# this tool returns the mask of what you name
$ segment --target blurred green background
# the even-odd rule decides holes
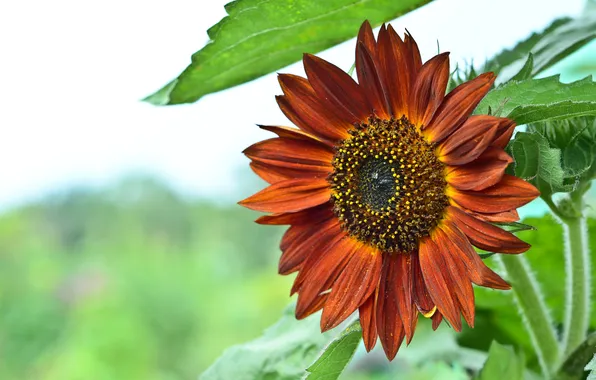
[[[264,227],[251,223],[257,215],[229,202],[220,205],[180,196],[158,180],[142,176],[132,176],[104,189],[73,189],[7,212],[0,219],[0,379],[193,379],[230,345],[252,339],[277,319],[289,301],[288,294],[292,278],[277,275],[278,241],[284,227]],[[551,270],[560,270],[562,265],[560,227],[549,217],[526,220],[539,229],[523,233],[534,246],[527,256],[542,259],[548,266],[538,274],[548,277]],[[488,298],[479,298],[479,325],[483,326],[482,309],[502,300],[506,306],[511,298],[491,292]],[[349,377],[359,378],[376,366],[356,364]],[[517,312],[511,307],[509,333],[516,334]],[[562,291],[563,278],[546,278]],[[591,219],[592,243],[596,242],[596,223]],[[486,346],[490,343],[474,339],[470,345]],[[442,337],[432,341],[434,345],[442,344]],[[507,326],[502,333],[507,341]],[[563,311],[553,310],[556,317]]]

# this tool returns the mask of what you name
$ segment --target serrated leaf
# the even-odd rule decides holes
[[[219,359],[206,370],[198,379],[203,380],[249,380],[258,379],[299,380],[304,374],[304,370],[313,360],[330,338],[329,334],[320,334],[319,319],[315,317],[297,321],[294,316],[294,304],[287,308],[279,321],[274,325],[265,330],[262,336],[252,341],[228,348]]]
[[[578,177],[578,180],[590,180],[596,170],[596,117],[579,118],[569,119],[529,125],[528,128],[529,131],[541,134],[549,142],[550,146],[560,149],[562,153],[562,167],[569,177]]]
[[[532,71],[534,66],[532,53],[529,53],[528,58],[527,56],[526,62],[521,69],[511,80],[514,81],[520,81],[524,80],[529,79],[532,77]]]
[[[516,121],[517,125],[588,115],[596,115],[596,83],[592,80],[591,76],[575,82],[566,84],[559,81],[559,75],[540,79],[529,79],[517,82],[509,82],[490,91],[476,109],[475,113],[486,114],[489,109],[495,110],[501,109],[500,116],[506,116]]]
[[[561,163],[561,151],[555,148],[551,148],[547,140],[541,135],[537,133],[518,132],[509,144],[507,148],[515,162],[513,168],[514,174],[519,177],[531,182],[540,190],[543,195],[550,194],[557,192],[564,192],[573,190],[573,185],[565,183],[566,176]]]
[[[525,63],[528,54],[532,53],[534,57],[533,67],[529,75],[533,77],[584,46],[596,37],[596,11],[591,7],[586,7],[585,13],[581,17],[574,19],[559,19],[555,21],[543,32],[536,34],[519,44],[512,50],[501,53],[494,59],[488,62],[485,68],[492,70],[496,69],[500,72],[497,81],[503,83],[511,80]]]
[[[211,40],[207,45],[192,56],[192,62],[176,79],[154,94],[144,100],[157,105],[189,103],[196,101],[204,95],[225,89],[251,80],[286,66],[301,59],[303,52],[315,53],[344,41],[356,35],[362,22],[366,19],[374,26],[393,19],[427,3],[432,0],[331,0],[323,1],[301,0],[280,0],[274,1],[252,0],[238,0],[226,5],[227,16],[209,30],[208,34]]]
[[[585,376],[585,371],[591,370],[587,380],[591,379],[596,380],[596,333],[592,333],[565,361],[558,372],[555,378],[557,380],[569,380],[580,379]]]
[[[355,353],[362,336],[362,330],[359,322],[357,319],[347,327],[337,338],[333,340],[320,356],[307,370],[310,374],[305,378],[308,380],[334,380],[338,378]]]
[[[487,360],[479,375],[478,380],[523,380],[524,376],[524,361],[522,353],[517,353],[510,347],[504,346],[493,340],[489,350],[489,355]]]
[[[596,354],[595,354],[592,359],[586,366],[584,369],[589,372],[587,379],[588,380],[596,380]]]
[[[486,63],[481,71],[492,71],[496,73],[499,73],[501,69],[511,64],[528,56],[534,46],[540,41],[546,37],[553,34],[554,31],[561,26],[573,21],[571,18],[566,17],[554,20],[547,28],[540,32],[534,33],[524,40],[520,42],[512,49],[508,49],[504,50],[486,62]]]

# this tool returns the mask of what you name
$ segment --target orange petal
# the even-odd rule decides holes
[[[448,268],[443,256],[444,254],[437,243],[429,236],[422,239],[420,243],[419,256],[421,269],[427,289],[433,302],[441,313],[456,331],[461,331],[462,325],[455,295],[450,288],[450,283],[447,272]]]
[[[281,181],[273,184],[261,191],[239,202],[239,204],[250,209],[265,212],[279,213],[286,212],[295,212],[326,203],[330,200],[331,194],[328,182],[322,179],[308,179],[300,178]]]
[[[363,90],[365,95],[375,114],[382,119],[390,119],[390,105],[388,101],[388,95],[383,87],[376,65],[370,53],[362,42],[357,45],[356,60],[356,69],[360,86]]]
[[[372,110],[358,84],[346,73],[334,65],[324,60],[309,54],[305,54],[303,58],[304,67],[309,81],[321,101],[329,106],[335,113],[338,117],[343,118],[350,123],[357,123],[365,121],[370,115]]]
[[[306,79],[298,76],[286,74],[279,74],[278,79],[285,96],[277,96],[276,99],[281,110],[291,121],[301,129],[310,134],[317,136],[326,141],[334,142],[349,137],[347,131],[353,125],[338,117],[325,106],[318,98],[316,94]]]
[[[485,265],[476,252],[472,247],[465,234],[452,222],[448,220],[444,220],[441,228],[446,232],[449,238],[445,243],[446,248],[451,251],[456,253],[463,261],[467,269],[467,273],[471,281],[478,285],[502,290],[510,289],[510,286],[498,275]]]
[[[395,356],[405,336],[405,331],[400,308],[400,301],[399,297],[403,295],[399,290],[399,265],[397,256],[402,256],[402,254],[389,254],[385,253],[382,267],[378,293],[376,314],[377,320],[377,329],[381,343],[388,359],[392,360]]]
[[[449,53],[443,53],[434,57],[428,61],[422,66],[414,84],[410,107],[410,121],[416,125],[425,125],[429,123],[432,117],[444,98],[449,77]]]
[[[486,150],[493,140],[498,127],[498,121],[494,120],[491,116],[478,115],[469,117],[458,130],[451,135],[439,146],[437,154],[440,160],[449,165],[464,165],[477,159]]]
[[[500,228],[480,220],[453,206],[447,207],[447,215],[468,238],[474,246],[487,251],[502,253],[521,253],[527,251],[531,246],[524,242],[511,233]]]
[[[366,245],[361,245],[351,258],[349,262],[339,277],[332,286],[331,294],[325,305],[321,319],[321,330],[325,331],[337,326],[355,311],[373,292],[378,285],[382,260],[382,256],[380,252]]]
[[[376,318],[375,308],[376,304],[376,291],[359,307],[359,315],[360,323],[362,330],[362,335],[365,347],[368,353],[372,350],[376,344],[377,339]]]
[[[514,161],[502,148],[490,147],[474,161],[461,166],[452,166],[448,167],[448,173],[446,177],[447,182],[459,190],[483,190],[498,183],[504,177],[506,167]]]
[[[513,176],[505,174],[503,178],[500,182],[493,186],[480,191],[468,191],[458,190],[452,187],[447,188],[447,195],[457,202],[460,205],[475,212],[486,213],[497,213],[512,210],[522,206],[537,198],[540,194],[538,190],[531,184],[523,180]]]
[[[329,204],[325,204],[300,211],[291,213],[284,213],[269,215],[260,216],[256,221],[256,223],[266,225],[312,224],[329,219],[334,216],[331,205]]]
[[[426,134],[428,139],[433,142],[438,142],[450,135],[463,123],[490,89],[495,79],[494,73],[485,73],[473,79],[458,86],[447,95],[435,113],[432,120],[425,129]]]

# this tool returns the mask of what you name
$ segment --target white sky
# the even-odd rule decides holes
[[[103,184],[134,170],[154,173],[186,193],[207,196],[235,195],[243,188],[234,175],[247,164],[240,152],[247,146],[267,135],[254,124],[288,124],[275,104],[274,95],[280,94],[275,73],[227,91],[209,95],[192,105],[156,107],[139,100],[168,82],[188,64],[191,54],[207,42],[206,30],[225,16],[224,0],[110,0],[98,1],[64,0],[23,0],[0,2],[0,208],[5,208],[74,184]],[[580,14],[585,0],[438,0],[392,23],[400,33],[406,27],[416,39],[426,60],[435,53],[437,39],[443,51],[451,51],[452,62],[471,58],[480,62],[528,35],[547,26],[555,17]],[[354,62],[352,41],[322,53],[323,57],[346,69]],[[304,74],[299,63],[279,71]]]

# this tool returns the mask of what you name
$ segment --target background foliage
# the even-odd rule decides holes
[[[278,239],[283,229],[261,228],[251,222],[256,215],[233,205],[217,205],[199,200],[185,199],[155,179],[132,177],[103,190],[72,190],[17,209],[0,217],[0,355],[0,379],[88,379],[91,373],[94,379],[193,379],[231,345],[255,338],[277,319],[287,305],[291,278],[277,275]],[[379,351],[365,357],[360,350],[344,379],[389,379],[397,371],[410,374],[412,379],[426,379],[429,373],[444,379],[466,379],[462,363],[481,365],[483,359],[467,351],[457,351],[453,335],[448,327],[433,335],[423,323],[412,345],[401,352],[394,366],[389,367]],[[529,342],[509,297],[501,292],[476,289],[478,308],[477,328],[457,336],[460,343],[471,348],[488,349],[492,337],[507,345],[516,334],[522,336],[529,353]],[[547,285],[546,296],[556,318],[562,314],[562,289],[551,279],[561,278],[562,264],[560,228],[550,217],[526,220],[539,229],[522,235],[534,245],[527,257],[536,265],[538,276]],[[317,316],[303,322],[318,328]],[[590,220],[592,235],[596,230],[596,221]]]

